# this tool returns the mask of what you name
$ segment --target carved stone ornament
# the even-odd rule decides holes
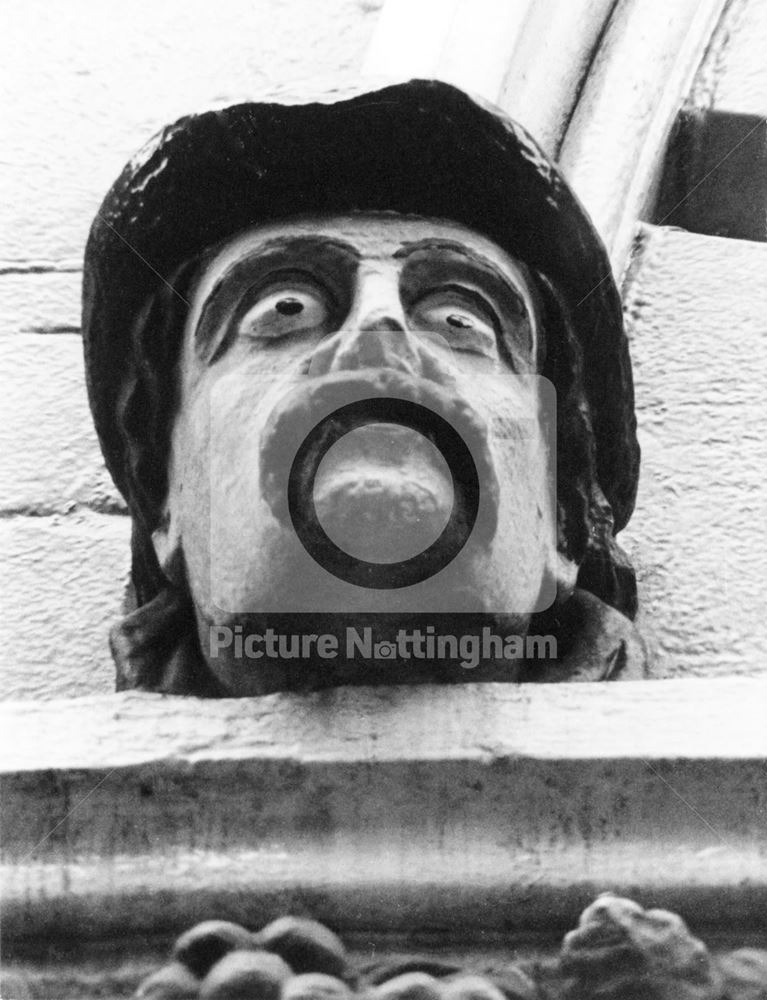
[[[676,913],[658,909],[646,910],[632,900],[605,893],[582,913],[578,927],[566,935],[558,953],[546,959],[495,960],[488,972],[480,958],[467,968],[449,959],[425,955],[385,954],[364,961],[349,955],[339,937],[325,925],[306,917],[282,916],[255,933],[238,924],[218,919],[207,920],[188,929],[174,942],[166,963],[145,978],[134,993],[135,1000],[234,1000],[261,997],[271,1000],[417,1000],[678,1000],[758,1000],[767,991],[767,952],[749,948],[714,956]]]
[[[244,695],[331,685],[480,680],[589,680],[644,676],[645,650],[631,621],[636,609],[635,573],[614,540],[633,512],[639,465],[630,364],[618,293],[603,243],[562,176],[526,132],[498,111],[441,82],[413,81],[335,103],[243,104],[182,119],[165,129],[129,163],[106,197],[93,223],[85,258],[83,334],[90,401],[106,462],[132,513],[134,610],[111,632],[118,687],[203,695]]]

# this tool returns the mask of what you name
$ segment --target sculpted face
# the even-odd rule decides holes
[[[259,693],[285,686],[278,663],[244,662],[222,650],[211,656],[210,627],[262,628],[269,615],[410,615],[492,614],[523,635],[531,613],[551,604],[563,571],[556,549],[556,496],[543,381],[537,377],[546,349],[534,285],[527,269],[486,238],[450,222],[382,213],[295,219],[247,230],[209,254],[192,292],[178,374],[180,406],[173,429],[167,510],[152,542],[166,575],[192,592],[203,653],[225,690],[233,694]]]

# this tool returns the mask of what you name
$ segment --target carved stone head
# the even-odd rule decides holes
[[[93,223],[86,253],[83,326],[91,405],[108,467],[128,501],[133,521],[133,583],[137,607],[112,633],[119,687],[206,694],[250,694],[316,684],[611,676],[626,664],[636,600],[633,571],[613,540],[633,509],[638,467],[631,373],[619,299],[602,242],[558,171],[519,126],[446,84],[416,81],[332,104],[245,104],[180,120],[167,128],[125,168]],[[468,672],[434,651],[428,639],[483,631],[519,637],[544,630],[562,639],[561,662],[535,665],[484,652]],[[383,664],[340,651],[331,638],[352,630],[358,655],[371,636]]]

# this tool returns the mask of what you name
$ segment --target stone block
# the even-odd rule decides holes
[[[629,526],[620,537],[640,571],[641,626],[652,639],[659,656],[653,676],[713,676],[719,674],[764,674],[767,663],[767,624],[762,605],[765,548],[762,536],[767,510],[764,470],[767,463],[767,439],[764,434],[764,386],[767,381],[767,345],[763,318],[767,314],[766,245],[700,236],[678,231],[648,228],[623,291],[634,368],[642,461],[638,504]]]
[[[128,572],[130,527],[128,518],[83,512],[69,516],[33,517],[7,517],[0,520],[0,649],[2,653],[3,699],[72,697],[114,691],[114,670],[108,646],[108,629],[121,612]]]
[[[695,78],[691,95],[691,105],[700,108],[714,108],[722,111],[759,116],[767,115],[767,63],[764,57],[764,46],[767,35],[767,6],[760,0],[739,0],[727,5]]]
[[[43,514],[67,511],[80,504],[104,511],[125,511],[125,505],[104,465],[91,418],[85,389],[81,339],[77,334],[25,334],[0,337],[0,511]]]

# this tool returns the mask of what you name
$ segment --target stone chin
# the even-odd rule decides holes
[[[492,545],[475,543],[470,539],[452,563],[430,578],[413,585],[395,585],[383,587],[356,585],[336,576],[312,558],[289,527],[266,512],[255,528],[214,534],[218,545],[210,556],[191,545],[184,553],[188,585],[200,614],[209,621],[229,621],[252,614],[300,614],[316,612],[361,614],[416,612],[442,614],[514,614],[517,620],[526,619],[531,612],[552,603],[541,596],[553,575],[549,561],[540,557],[546,539],[535,536],[533,524],[528,538],[497,537]],[[390,532],[372,533],[367,547],[397,551]],[[386,566],[392,565],[375,559],[370,561]]]

